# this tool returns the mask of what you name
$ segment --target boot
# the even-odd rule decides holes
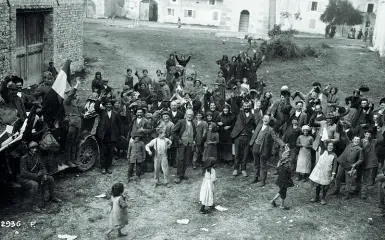
[[[232,174],[234,177],[238,175],[238,171],[236,170],[234,170]]]

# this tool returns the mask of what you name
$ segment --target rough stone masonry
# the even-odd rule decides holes
[[[0,0],[0,79],[16,70],[18,65],[17,54],[17,31],[16,27],[17,13],[22,12],[38,12],[44,15],[44,30],[42,42],[43,42],[43,60],[44,70],[48,67],[48,62],[53,61],[58,71],[67,59],[72,60],[71,70],[77,70],[83,67],[84,62],[83,55],[83,17],[84,9],[82,0]]]

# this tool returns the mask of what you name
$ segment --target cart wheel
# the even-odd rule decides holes
[[[99,157],[99,147],[97,142],[95,138],[93,137],[89,137],[79,145],[79,150],[77,160],[77,168],[81,171],[86,171],[92,168],[96,161]]]

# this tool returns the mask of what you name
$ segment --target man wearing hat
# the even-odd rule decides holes
[[[100,96],[95,105],[95,111],[99,114],[100,118],[96,136],[97,136],[99,143],[101,146],[101,160],[102,174],[108,173],[110,174],[112,173],[111,168],[115,145],[116,147],[117,142],[121,140],[123,136],[123,131],[121,127],[120,117],[112,109],[112,103],[110,98],[105,99],[102,107],[101,104],[101,98]]]
[[[165,133],[165,137],[171,139],[172,139],[172,130],[174,126],[174,124],[170,119],[170,112],[165,110],[161,112],[161,117],[162,117],[158,124],[157,129],[157,130],[161,130]]]
[[[24,80],[21,78],[18,77],[13,80],[17,88],[17,97],[18,95],[21,99],[27,111],[30,110],[33,106],[33,102],[35,101],[34,97],[26,94],[22,92],[23,88]]]
[[[362,97],[361,102],[361,103],[357,110],[357,113],[351,121],[353,133],[358,135],[363,137],[364,133],[364,128],[371,130],[374,126],[373,113],[372,114],[373,109],[373,105],[369,103],[368,99]]]
[[[163,97],[163,93],[160,91],[158,91],[156,97],[156,99],[153,103],[151,108],[151,112],[153,113],[160,110],[167,109],[168,107]]]
[[[15,107],[18,113],[18,116],[21,122],[23,123],[27,117],[26,110],[23,102],[21,98],[17,95],[18,89],[16,85],[12,82],[9,82],[7,85],[8,90],[9,104],[10,102],[12,106]]]
[[[271,116],[275,123],[274,128],[275,131],[278,132],[284,123],[289,119],[290,113],[292,108],[290,104],[290,92],[288,88],[289,87],[283,86],[281,89],[280,101],[276,102],[268,109],[267,114]]]
[[[171,97],[171,92],[170,87],[166,83],[166,79],[163,77],[162,77],[159,79],[160,91],[162,93],[163,101],[169,101]]]
[[[40,211],[37,203],[38,199],[38,189],[42,187],[47,184],[51,201],[60,203],[62,201],[54,196],[54,181],[53,177],[47,174],[47,171],[41,158],[39,152],[39,146],[37,142],[31,141],[28,146],[28,153],[21,157],[20,162],[20,181],[22,185],[29,193],[32,196],[31,201],[32,205],[35,211]]]
[[[194,114],[192,110],[190,109],[186,111],[186,118],[178,121],[176,125],[173,127],[172,131],[173,141],[177,142],[178,145],[177,150],[177,176],[174,183],[179,183],[183,180],[188,179],[185,175],[187,166],[187,162],[188,163],[192,161],[193,152],[193,148],[196,143],[196,127],[193,121]]]
[[[254,115],[251,112],[251,104],[248,102],[243,102],[243,110],[240,111],[237,117],[237,119],[233,129],[231,133],[231,137],[234,141],[235,149],[235,158],[233,176],[237,176],[239,168],[241,168],[242,174],[245,177],[247,177],[246,167],[247,163],[247,159],[250,152],[250,148],[249,143],[252,136],[252,131],[256,128]]]
[[[79,104],[79,100],[76,94],[78,86],[80,82],[78,78],[75,86],[66,92],[66,95],[63,103],[65,114],[65,118],[64,120],[68,129],[67,130],[67,134],[65,146],[65,163],[70,167],[75,167],[74,163],[76,160],[78,150],[77,148],[78,144],[77,140],[80,133],[81,127],[82,118],[81,117],[82,115]]]

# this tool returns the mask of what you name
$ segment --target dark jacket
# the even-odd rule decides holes
[[[186,67],[191,58],[191,56],[190,56],[185,60],[183,60],[179,59],[177,55],[175,55],[177,62],[178,60],[179,65],[184,66],[182,67]]]
[[[243,110],[238,114],[237,119],[232,132],[231,134],[231,138],[237,138],[242,132],[245,129],[246,134],[250,137],[251,137],[252,133],[256,126],[255,123],[254,115],[250,112],[250,113],[249,117],[246,117],[246,116]]]
[[[170,117],[171,121],[175,124],[180,120],[184,118],[184,115],[181,111],[177,110],[177,112],[175,116],[173,116],[171,109],[170,112]]]
[[[166,62],[166,67],[167,71],[170,71],[171,69],[171,67],[175,67],[176,65],[175,60],[173,60],[169,58]]]
[[[285,145],[283,141],[278,137],[272,127],[268,126],[266,126],[266,129],[267,133],[264,138],[259,150],[262,154],[269,157],[272,149],[273,147],[273,143],[274,141],[278,143],[280,146],[284,146]],[[249,143],[250,146],[253,146],[258,136],[258,135],[262,128],[263,124],[264,123],[260,123],[256,128]]]
[[[47,171],[42,160],[39,155],[39,154],[34,155],[36,156],[32,156],[28,153],[21,157],[20,162],[20,176],[21,178],[35,181],[39,181],[41,176],[42,175],[47,173]]]
[[[186,129],[187,120],[183,119],[181,120],[179,120],[175,125],[172,130],[173,141],[176,142],[177,142],[182,139],[181,138]],[[192,120],[191,122],[193,130],[193,138],[195,142],[196,140],[196,136],[197,134],[195,124]]]
[[[95,110],[100,116],[100,118],[97,133],[97,137],[102,140],[105,139],[105,135],[109,130],[111,134],[111,138],[108,140],[114,141],[118,141],[122,135],[123,134],[123,130],[121,129],[121,125],[120,118],[112,109],[111,114],[111,120],[108,116],[107,111],[104,110],[100,108],[100,101],[96,101],[95,106]]]

